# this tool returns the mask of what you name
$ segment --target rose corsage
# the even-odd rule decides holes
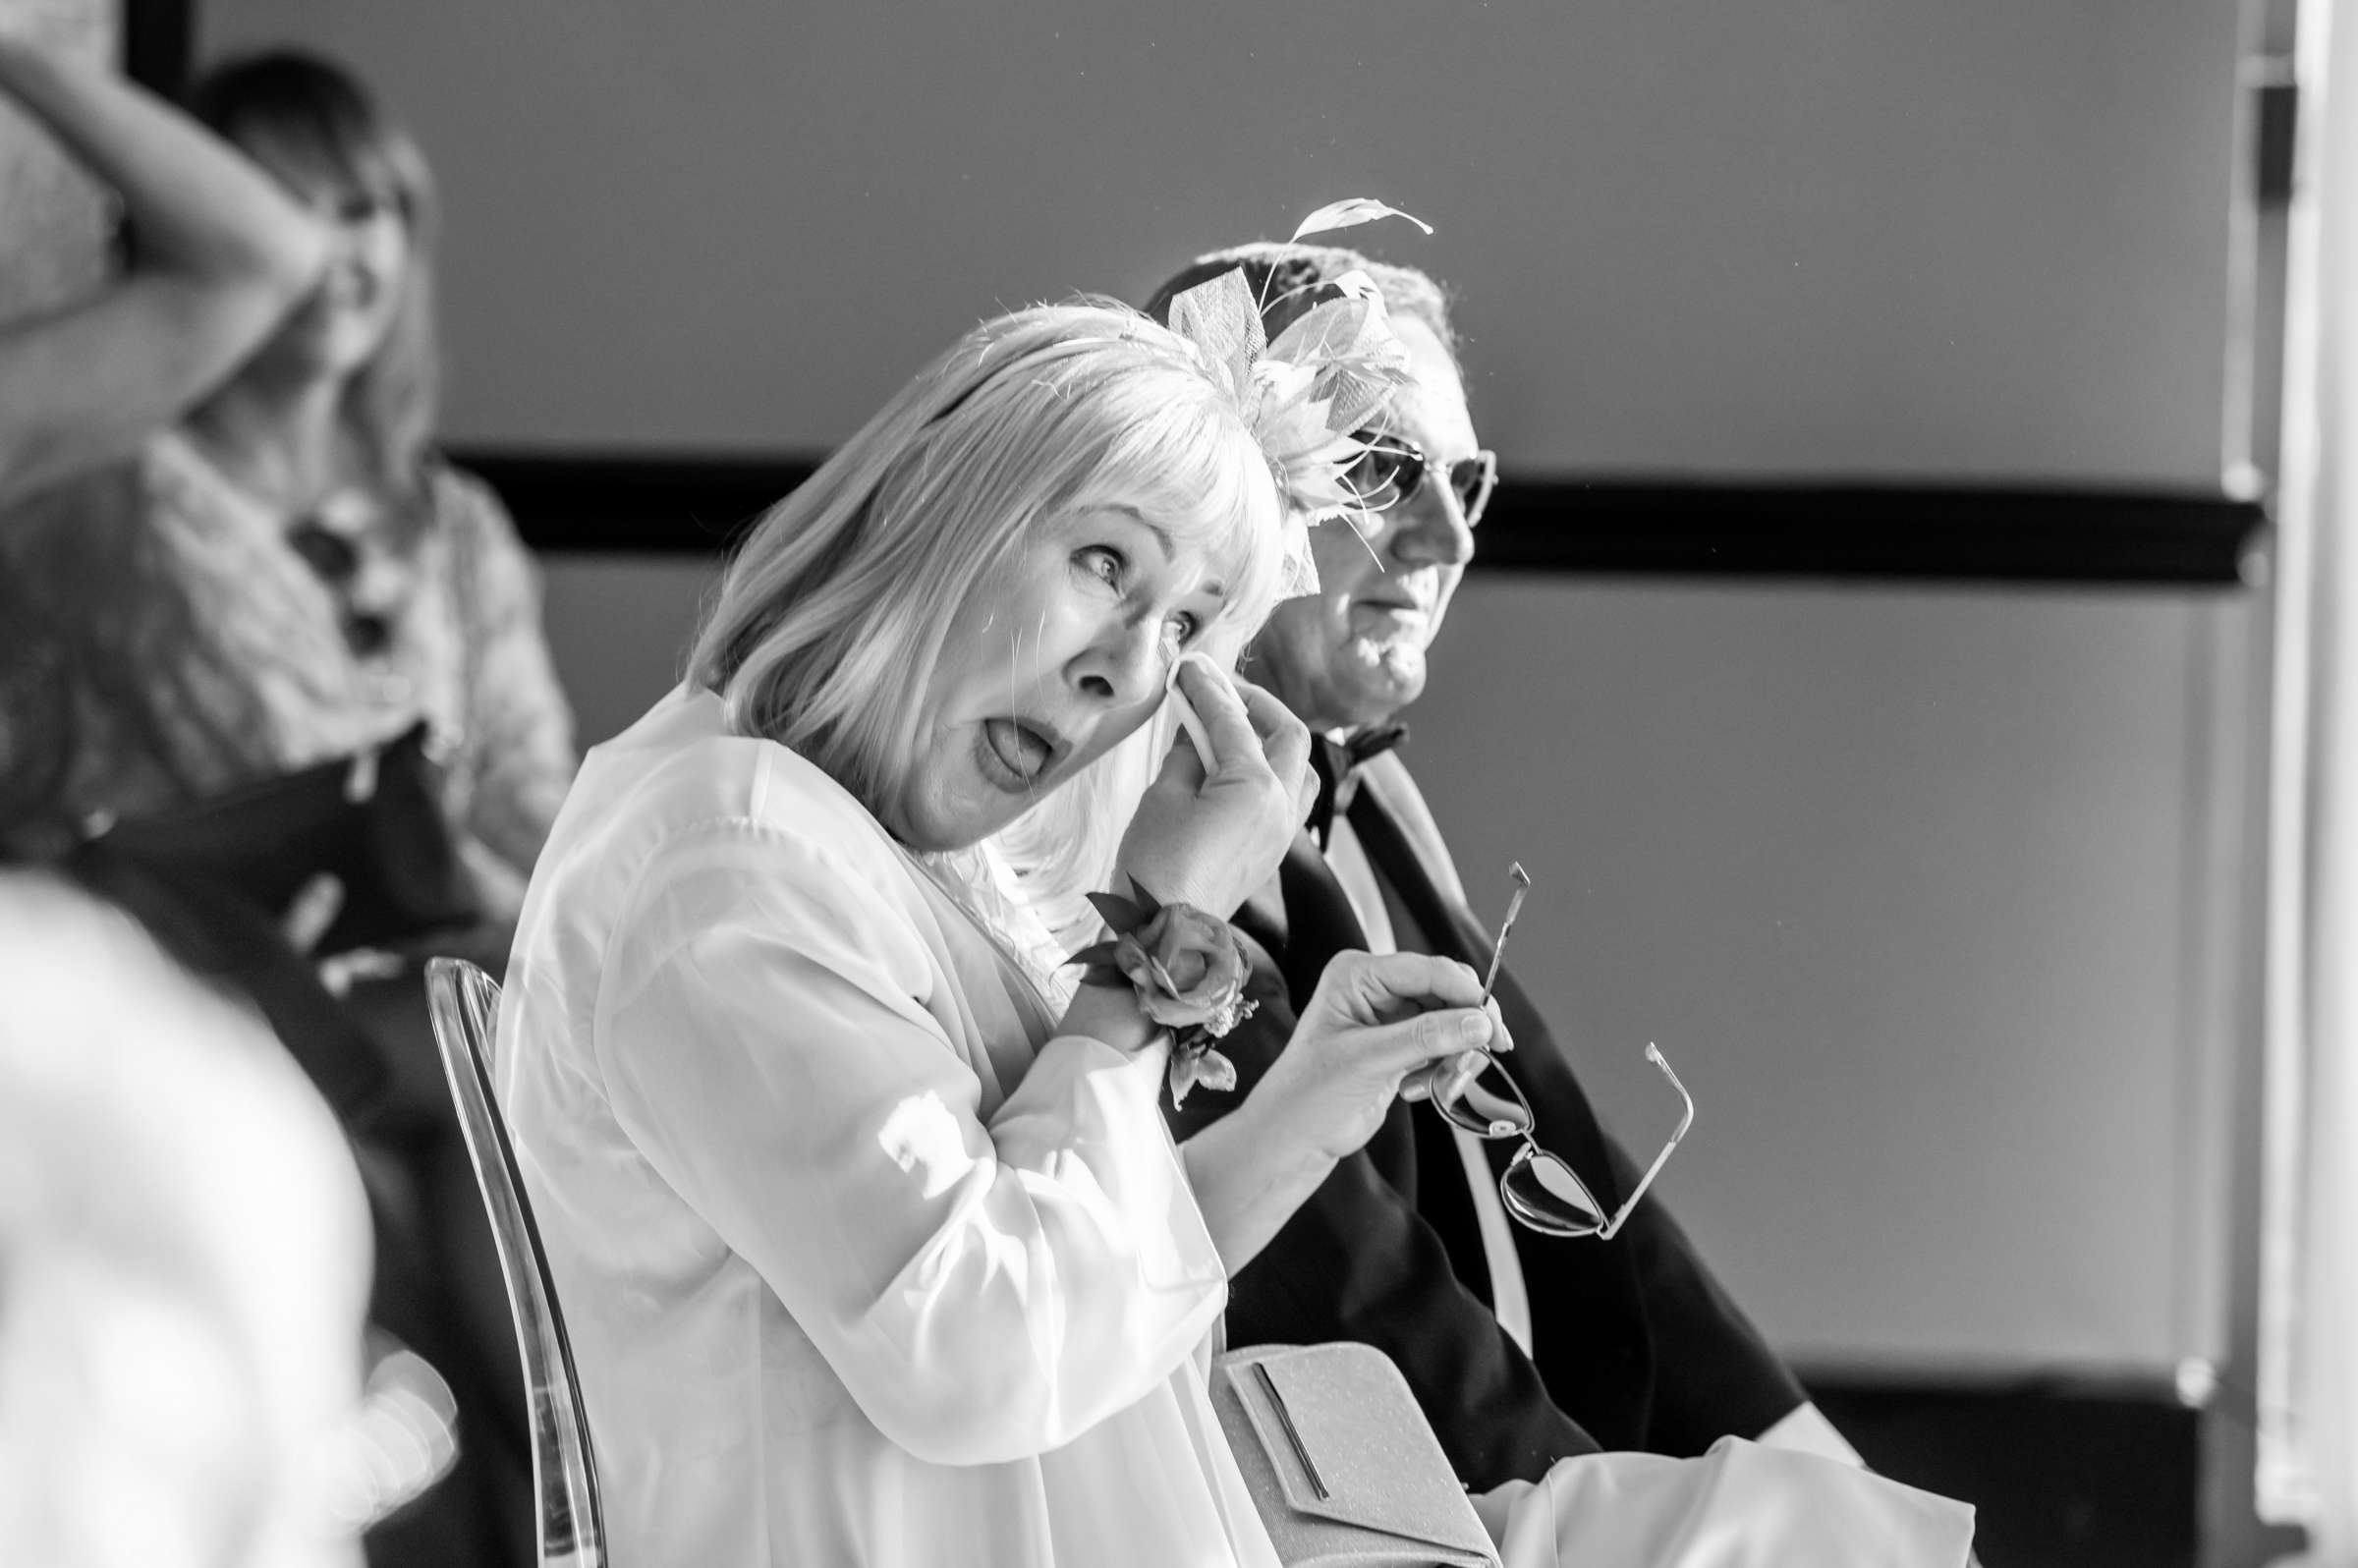
[[[1248,965],[1230,924],[1188,904],[1161,904],[1144,887],[1135,885],[1135,899],[1105,892],[1086,895],[1113,935],[1073,955],[1066,963],[1084,965],[1083,984],[1133,987],[1149,1019],[1170,1035],[1173,1044],[1168,1081],[1175,1106],[1198,1085],[1215,1092],[1233,1091],[1238,1081],[1234,1065],[1210,1044],[1253,1014],[1258,1004],[1242,995]]]

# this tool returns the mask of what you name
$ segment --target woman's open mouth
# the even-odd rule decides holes
[[[1002,786],[1017,789],[1030,788],[1052,763],[1060,751],[1058,736],[1044,727],[1014,718],[991,718],[982,724],[984,756],[996,763]]]

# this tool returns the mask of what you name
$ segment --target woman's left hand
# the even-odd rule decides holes
[[[1470,1051],[1511,1052],[1514,1044],[1494,1002],[1483,998],[1481,978],[1462,962],[1427,955],[1342,952],[1330,960],[1286,1047],[1252,1093],[1261,1110],[1285,1125],[1285,1135],[1328,1159],[1339,1159],[1359,1149],[1381,1124],[1407,1074],[1444,1058]]]
[[[1343,1158],[1363,1147],[1383,1121],[1405,1075],[1419,1066],[1473,1048],[1506,1050],[1513,1044],[1492,1003],[1483,1001],[1481,977],[1462,963],[1426,955],[1344,952],[1329,962],[1288,1043],[1240,1106],[1188,1139],[1183,1151],[1200,1211],[1224,1262],[1233,1274],[1259,1253]]]

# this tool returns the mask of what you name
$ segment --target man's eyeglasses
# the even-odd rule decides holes
[[[1649,1043],[1645,1055],[1660,1069],[1684,1103],[1684,1113],[1666,1144],[1616,1211],[1608,1218],[1591,1192],[1562,1158],[1541,1148],[1532,1135],[1536,1120],[1527,1097],[1491,1053],[1479,1051],[1483,1064],[1469,1080],[1457,1077],[1457,1057],[1437,1065],[1428,1082],[1433,1106],[1452,1124],[1488,1141],[1518,1137],[1523,1142],[1497,1186],[1508,1214],[1531,1229],[1553,1236],[1613,1239],[1694,1121],[1694,1102],[1656,1045]],[[1509,870],[1515,888],[1498,932],[1485,983],[1484,1000],[1487,1004],[1500,968],[1505,942],[1532,883],[1518,862]]]
[[[1369,511],[1380,511],[1413,499],[1427,480],[1430,458],[1418,444],[1402,435],[1363,429],[1353,436],[1367,448],[1345,476]],[[1468,528],[1478,525],[1496,482],[1496,454],[1486,449],[1449,466],[1446,479],[1457,498]]]

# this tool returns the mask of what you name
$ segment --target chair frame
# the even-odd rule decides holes
[[[492,1228],[517,1337],[530,1416],[539,1559],[544,1568],[605,1568],[607,1557],[603,1512],[590,1428],[555,1285],[509,1135],[495,1097],[483,1041],[495,1041],[501,988],[483,970],[459,958],[435,957],[426,965],[425,980],[432,1028],[472,1163]],[[512,1205],[501,1203],[499,1188],[514,1196]]]

